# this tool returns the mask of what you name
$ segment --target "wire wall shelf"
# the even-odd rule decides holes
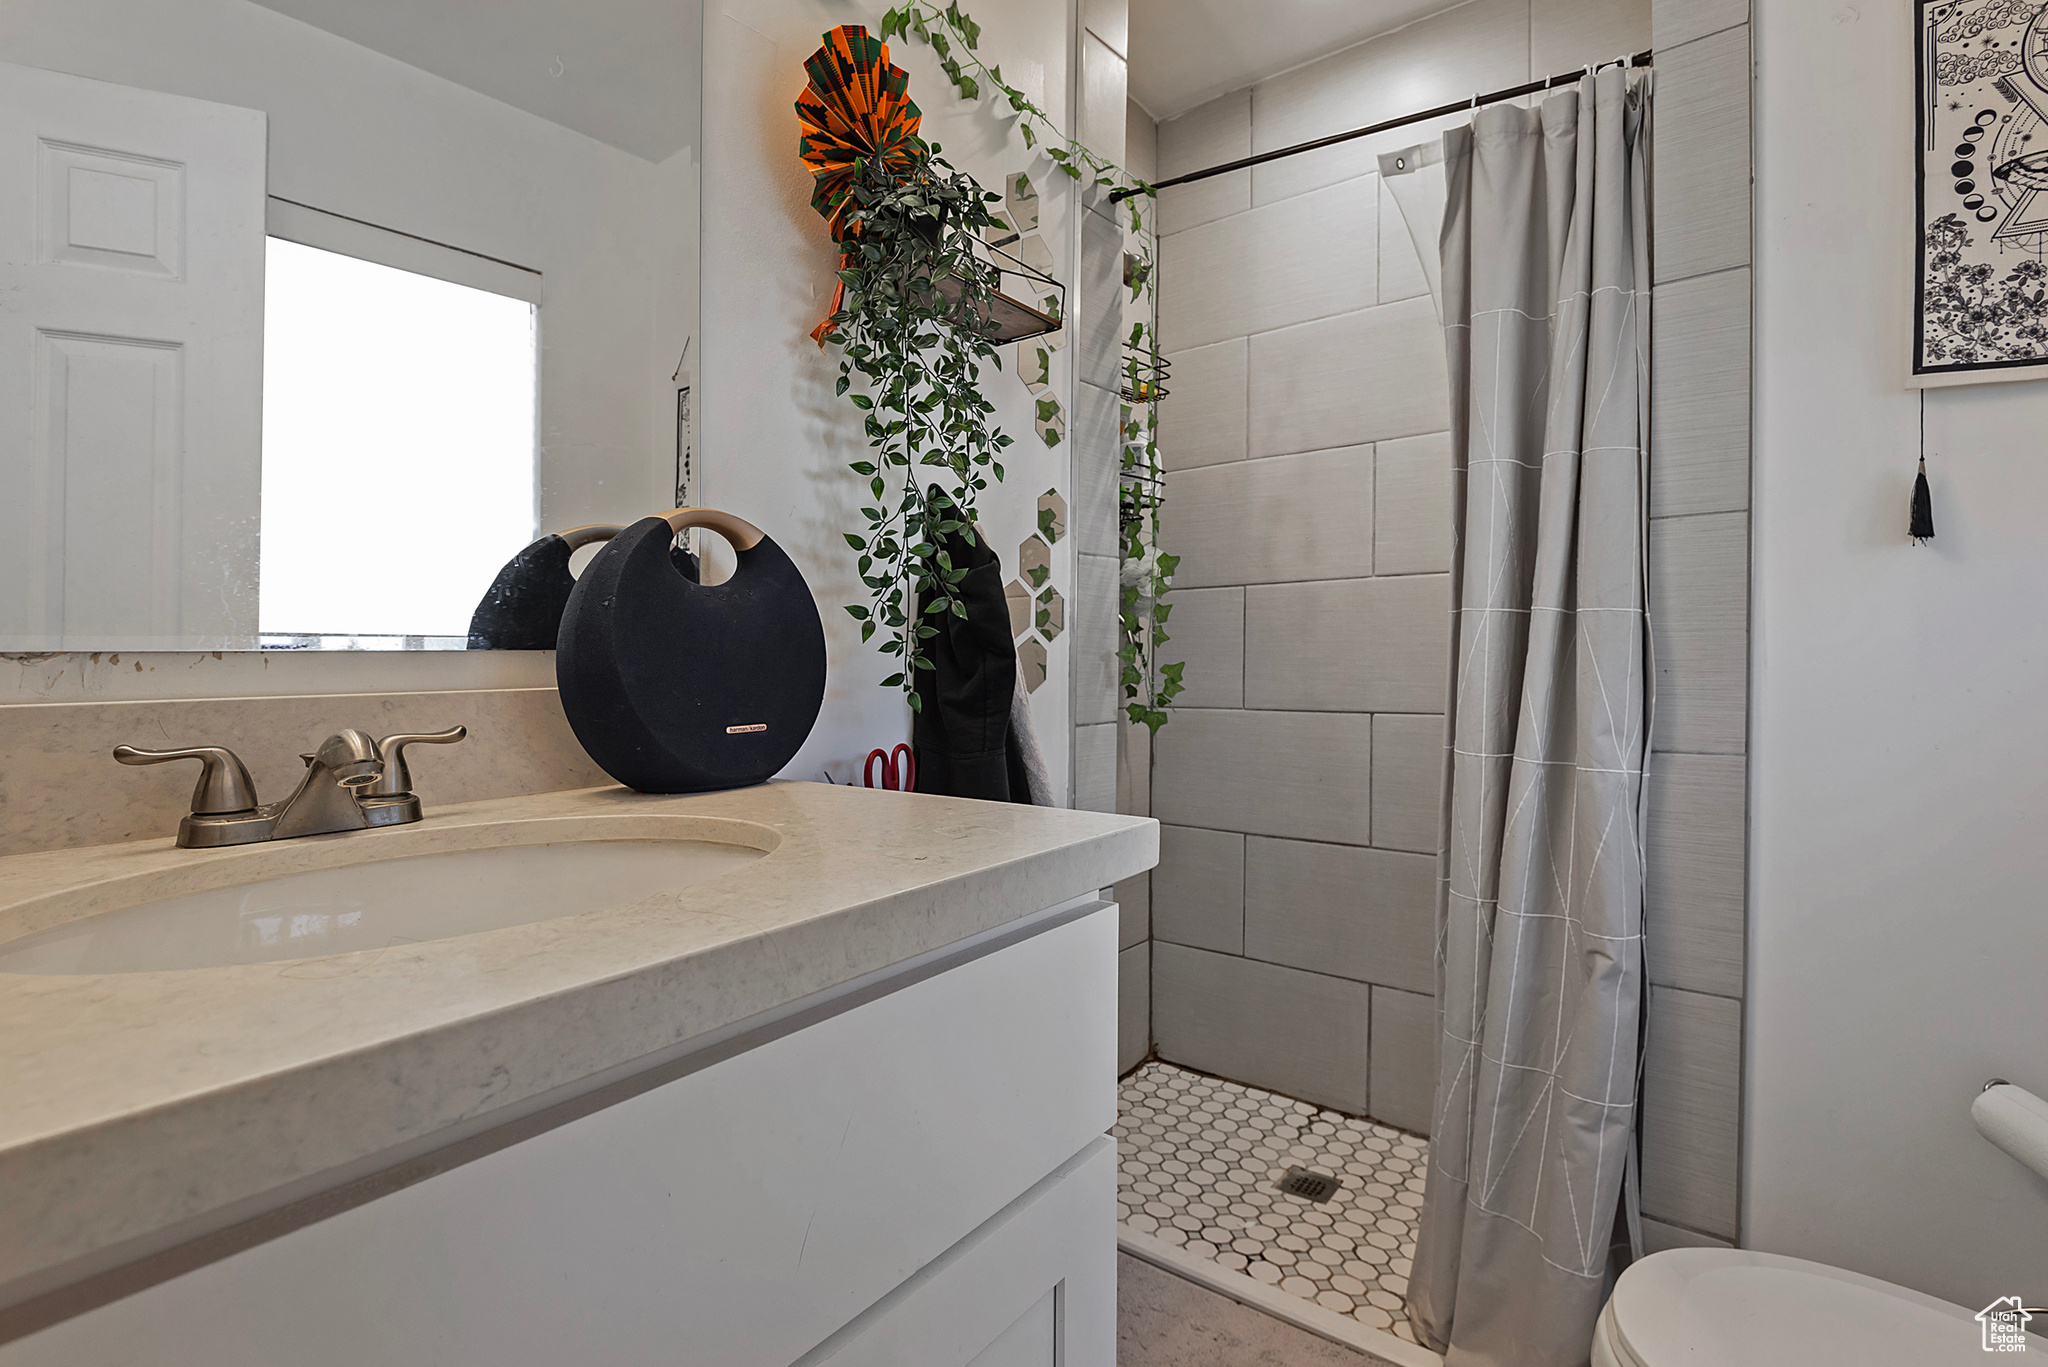
[[[991,341],[1002,344],[1051,333],[1063,328],[1065,312],[1065,287],[1052,276],[1003,249],[1019,240],[1015,234],[998,242],[977,242],[977,261],[994,275],[993,297],[988,303],[984,325]],[[958,277],[940,279],[935,287],[942,296],[959,306],[963,291]]]

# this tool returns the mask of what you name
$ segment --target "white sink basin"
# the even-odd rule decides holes
[[[408,855],[253,880],[148,901],[71,920],[0,944],[0,972],[40,974],[122,973],[241,965],[325,956],[438,940],[642,902],[716,877],[764,858],[765,849],[703,840],[629,838],[521,844]]]

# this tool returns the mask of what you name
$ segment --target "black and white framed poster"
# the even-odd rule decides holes
[[[1911,381],[1915,387],[2048,378],[2048,100],[2048,0],[1918,0],[1918,98],[1917,259]]]

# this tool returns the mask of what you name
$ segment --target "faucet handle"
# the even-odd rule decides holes
[[[148,765],[183,759],[200,759],[204,767],[192,795],[191,812],[196,815],[225,815],[253,810],[257,805],[256,789],[247,768],[233,752],[223,747],[195,747],[167,750],[146,750],[122,744],[114,749],[113,756],[121,764],[133,766]]]
[[[383,770],[376,783],[364,790],[364,796],[404,796],[411,792],[410,772],[403,754],[405,748],[413,743],[452,744],[467,738],[466,726],[458,725],[440,733],[402,733],[385,737],[377,742],[377,749],[384,762]]]

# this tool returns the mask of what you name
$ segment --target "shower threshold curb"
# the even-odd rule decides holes
[[[1421,1346],[1268,1285],[1146,1233],[1119,1225],[1116,1238],[1121,1251],[1329,1341],[1372,1354],[1400,1367],[1443,1367],[1443,1357]]]

